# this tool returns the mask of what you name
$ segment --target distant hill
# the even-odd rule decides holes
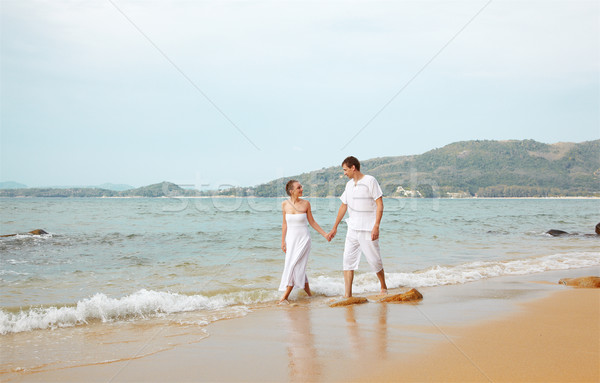
[[[133,189],[135,188],[131,185],[121,184],[103,183],[105,184],[99,185],[98,184],[97,188],[115,191],[123,191]]]
[[[489,141],[456,142],[420,155],[375,158],[361,161],[363,173],[374,175],[379,181],[386,196],[407,197],[539,197],[562,196],[600,196],[600,140],[577,143],[545,144],[531,140]],[[0,190],[0,197],[122,197],[235,196],[277,197],[285,195],[284,186],[288,179],[296,179],[303,183],[306,197],[340,196],[347,181],[342,173],[340,165],[297,175],[281,178],[253,187],[239,187],[216,191],[203,191],[184,189],[170,182],[164,182],[139,188],[118,191],[101,188],[21,188]]]
[[[99,188],[38,188],[10,189],[0,190],[0,197],[155,197],[197,195],[196,190],[188,191],[181,188],[175,184],[167,182],[160,183],[134,189],[122,191],[117,191]]]
[[[190,191],[193,193],[187,193],[187,191],[175,184],[166,181],[164,182],[147,186],[124,191],[118,193],[118,196],[127,197],[152,197],[177,196],[182,196],[190,194],[194,195],[196,191]]]
[[[11,181],[6,181],[8,182],[0,182],[0,189],[12,189],[27,188],[27,186],[26,185]]]
[[[106,183],[101,185],[95,186],[54,186],[39,188],[37,189],[103,189],[115,191],[122,191],[131,189],[135,188],[133,186],[124,184],[118,184]],[[28,188],[28,186],[17,182],[7,181],[9,182],[0,182],[0,189],[23,189]]]
[[[386,196],[461,197],[537,197],[560,196],[600,196],[600,140],[577,143],[567,143],[545,144],[531,140],[487,141],[457,142],[419,155],[375,158],[361,161],[361,170],[376,177],[379,181]],[[250,188],[235,188],[218,193],[223,194],[266,196],[284,196],[284,186],[288,179],[298,179],[305,186],[305,196],[340,196],[348,179],[342,175],[341,165],[279,179]]]

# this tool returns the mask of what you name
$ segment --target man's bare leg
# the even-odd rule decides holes
[[[381,288],[381,294],[387,294],[387,286],[385,281],[385,277],[384,270],[383,268],[376,274],[380,282]]]
[[[343,297],[348,298],[352,297],[352,287],[354,275],[354,271],[352,270],[344,270],[345,291],[345,296]]]
[[[294,287],[295,286],[287,286],[287,288],[284,294],[280,300],[279,303],[287,302],[287,299],[291,293]]]

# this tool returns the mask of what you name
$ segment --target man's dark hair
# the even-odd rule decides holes
[[[352,156],[348,156],[342,163],[342,166],[345,165],[350,168],[353,166],[355,166],[356,170],[360,171],[360,163],[358,159],[356,157]]]

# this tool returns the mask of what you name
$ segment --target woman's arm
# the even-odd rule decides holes
[[[284,207],[285,201],[282,205],[283,219],[282,226],[282,230],[281,249],[284,251],[282,252],[286,252],[286,244],[285,240],[287,231],[286,212]]]
[[[328,236],[327,238],[327,233],[321,228],[315,220],[312,214],[310,203],[307,200],[308,205],[306,213],[307,215],[307,219],[310,225],[318,232],[324,237],[329,240]]]

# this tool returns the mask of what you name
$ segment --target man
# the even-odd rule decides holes
[[[350,179],[346,185],[345,190],[340,198],[342,202],[333,228],[328,235],[330,240],[336,235],[338,226],[348,210],[350,216],[346,221],[348,225],[343,258],[343,267],[345,287],[345,293],[344,297],[348,298],[352,296],[352,285],[355,271],[359,266],[361,251],[365,254],[366,259],[377,276],[380,282],[382,294],[387,294],[387,288],[380,254],[379,241],[379,231],[383,210],[382,191],[377,181],[374,177],[360,173],[360,162],[355,157],[349,156],[341,163],[345,175]]]

